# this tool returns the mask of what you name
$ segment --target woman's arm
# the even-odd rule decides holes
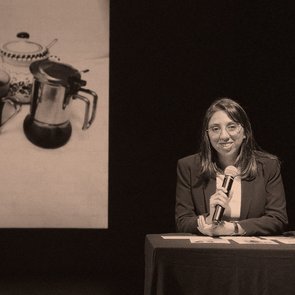
[[[288,221],[286,210],[286,204],[284,188],[280,168],[280,163],[276,160],[270,160],[265,167],[264,171],[265,189],[265,202],[264,213],[261,217],[245,219],[246,220],[239,221],[240,226],[244,229],[247,235],[270,235],[279,234],[283,232]],[[262,197],[257,195],[257,198]]]
[[[195,208],[192,198],[191,189],[191,170],[188,164],[183,160],[179,160],[177,166],[177,174],[176,193],[175,216],[176,226],[176,230],[179,232],[192,233],[201,235],[202,233],[197,229],[198,225],[198,216],[196,215]],[[204,214],[205,217],[208,214]]]

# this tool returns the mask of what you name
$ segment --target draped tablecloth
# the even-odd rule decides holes
[[[205,294],[232,295],[264,295],[279,294],[290,295],[294,294],[295,286],[295,274],[293,270],[295,263],[295,245],[285,244],[280,243],[272,245],[250,244],[240,244],[232,241],[228,244],[221,244],[203,243],[197,244],[191,243],[189,239],[163,239],[161,234],[151,234],[146,236],[145,243],[145,284],[144,295],[201,295]]]

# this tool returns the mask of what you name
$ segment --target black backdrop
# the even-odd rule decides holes
[[[280,1],[254,1],[250,3],[245,1],[111,1],[110,20],[110,78],[109,215],[109,230],[5,229],[0,230],[0,259],[3,273],[54,272],[75,272],[103,274],[112,273],[125,274],[141,285],[143,280],[144,258],[144,236],[148,233],[174,232],[174,200],[177,159],[197,151],[203,114],[212,100],[220,96],[227,96],[237,99],[245,108],[251,120],[256,140],[264,149],[281,157],[291,229],[295,226],[293,171],[294,161],[295,91],[295,11],[290,2]]]

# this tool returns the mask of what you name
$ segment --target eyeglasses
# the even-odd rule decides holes
[[[240,124],[236,123],[233,122],[233,123],[228,124],[225,128],[228,134],[232,135],[232,136],[236,135],[241,131],[241,127],[242,127]],[[209,127],[206,131],[209,133],[210,132],[211,134],[216,136],[221,134],[221,132],[222,128],[220,126],[216,125],[216,126]]]

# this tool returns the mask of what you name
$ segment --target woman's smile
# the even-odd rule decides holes
[[[221,162],[227,163],[231,162],[234,163],[239,153],[242,144],[245,137],[244,130],[238,123],[233,121],[225,112],[220,110],[214,113],[209,121],[208,128],[208,133],[210,142],[212,146],[216,151]]]
[[[221,148],[223,148],[225,150],[230,150],[233,144],[233,142],[220,142],[217,144],[221,146]]]

